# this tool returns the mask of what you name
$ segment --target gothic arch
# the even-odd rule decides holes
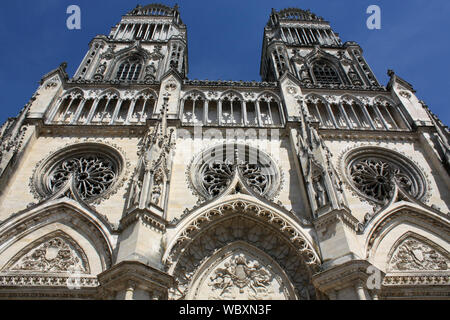
[[[262,99],[274,99],[274,102],[276,102],[280,104],[282,100],[280,98],[278,95],[270,91],[264,90],[266,91],[264,91],[257,95],[256,100],[256,101]],[[280,106],[281,108],[281,105]]]
[[[100,99],[106,96],[107,97],[113,97],[114,95],[117,96],[118,99],[121,98],[121,94],[120,93],[117,89],[113,88],[109,88],[104,90],[98,95],[99,100]]]
[[[45,235],[56,230],[61,230],[68,234],[69,232],[77,235],[78,239],[82,239],[86,245],[91,248],[91,252],[96,252],[99,262],[97,271],[101,272],[111,267],[113,255],[113,244],[115,241],[112,234],[112,228],[108,221],[97,213],[90,210],[86,207],[69,198],[63,198],[55,200],[47,201],[18,213],[5,221],[0,227],[0,255],[4,260],[8,254],[11,258],[15,250],[13,246],[25,239],[24,243],[28,243],[29,237],[34,238]]]
[[[309,100],[314,101],[320,100],[324,105],[328,104],[328,102],[324,97],[317,93],[315,93],[314,92],[306,95],[304,100],[307,101]]]
[[[84,98],[84,92],[81,88],[77,87],[66,91],[62,97],[63,100],[65,96],[71,95],[75,96],[79,95],[83,100]]]
[[[123,49],[113,54],[113,61],[108,69],[107,74],[105,77],[107,79],[115,79],[116,74],[119,67],[122,62],[132,56],[135,56],[139,58],[142,66],[142,70],[140,72],[138,81],[142,78],[143,68],[146,64],[146,63],[150,58],[150,53],[146,50],[142,48],[137,41],[135,44],[129,47]]]
[[[313,75],[315,81],[317,81],[315,75],[313,71],[314,65],[319,62],[322,61],[331,66],[335,71],[340,79],[341,84],[348,84],[349,82],[345,72],[343,69],[341,64],[338,58],[328,53],[317,47],[315,50],[305,57],[310,74]]]
[[[231,101],[233,101],[237,98],[240,101],[244,101],[244,97],[238,92],[232,89],[228,89],[230,90],[227,90],[221,94],[219,100],[223,100],[223,99],[227,98]],[[232,96],[232,98],[229,97]]]
[[[364,248],[367,258],[372,261],[376,261],[381,268],[383,263],[379,261],[379,251],[383,241],[391,239],[399,233],[403,234],[407,231],[415,230],[425,238],[434,237],[443,241],[450,242],[450,224],[443,214],[426,208],[417,204],[404,201],[395,203],[384,211],[379,213],[374,219],[369,222],[363,234],[365,241],[365,246]],[[439,237],[434,233],[444,235]]]
[[[365,104],[362,101],[355,96],[351,94],[345,94],[340,97],[339,102],[342,103],[344,102],[351,103],[353,102],[360,106],[362,106]]]
[[[320,259],[317,248],[312,238],[293,215],[268,203],[246,194],[231,194],[210,202],[188,214],[179,222],[174,231],[173,236],[167,246],[163,259],[169,273],[177,279],[179,287],[178,298],[185,297],[193,276],[202,262],[212,256],[214,252],[231,243],[239,240],[250,243],[277,260],[286,272],[296,285],[298,298],[305,299],[312,297],[314,290],[310,286],[309,277],[316,273],[320,264]],[[309,279],[302,278],[307,275]],[[173,296],[177,296],[176,291]]]
[[[141,47],[139,43],[135,43],[135,44],[129,47],[123,49],[117,52],[116,53],[114,59],[115,57],[115,62],[116,64],[125,58],[126,58],[131,55],[136,55],[140,56],[143,60],[143,62],[144,62],[149,59],[150,55],[150,53],[145,49]]]
[[[192,98],[193,95],[195,95],[206,101],[207,99],[204,93],[199,90],[195,89],[191,89],[193,90],[186,91],[181,100],[184,100],[190,97]]]
[[[147,88],[137,92],[135,96],[135,99],[137,99],[141,97],[146,97],[148,96],[149,98],[152,97],[156,100],[157,100],[158,96],[156,92],[152,89]]]

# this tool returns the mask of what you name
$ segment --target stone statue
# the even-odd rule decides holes
[[[145,72],[145,80],[154,80],[156,77],[156,68],[154,63],[152,62],[151,64],[146,67]]]
[[[303,82],[309,82],[307,83],[311,82],[308,70],[306,66],[304,65],[303,65],[300,70],[300,77]]]
[[[159,203],[161,195],[161,187],[159,186],[155,186],[153,189],[152,198],[151,200],[155,205],[159,205]]]
[[[320,176],[313,179],[313,187],[316,194],[316,196],[315,196],[317,204],[319,208],[326,206],[328,203],[328,197],[325,188],[323,184],[323,180],[322,176]]]
[[[138,178],[134,183],[133,197],[132,204],[135,205],[139,205],[140,197],[142,187],[142,183]]]

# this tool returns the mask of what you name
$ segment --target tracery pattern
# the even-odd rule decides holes
[[[352,179],[356,187],[367,196],[383,202],[390,198],[390,196],[394,188],[393,181],[394,180],[406,191],[414,196],[413,183],[414,178],[405,173],[403,170],[391,163],[386,162],[380,159],[365,159],[354,163],[351,169],[351,173]]]
[[[88,267],[80,252],[74,248],[65,240],[61,237],[54,237],[36,247],[30,252],[24,256],[12,266],[10,270],[17,271],[48,272],[69,272],[76,271],[86,273],[88,272]]]
[[[239,170],[242,175],[245,179],[247,184],[257,193],[263,195],[267,190],[269,184],[269,180],[266,175],[263,174],[261,167],[257,164],[252,164],[246,163],[238,165],[234,165],[228,162],[226,163],[215,162],[206,165],[201,173],[202,177],[203,185],[211,197],[216,197],[227,188],[234,174],[235,170]]]
[[[282,174],[274,160],[262,151],[247,145],[233,144],[223,144],[210,148],[199,154],[193,159],[188,170],[191,185],[196,195],[200,196],[203,200],[210,199],[218,196],[227,189],[237,172],[241,180],[247,187],[257,194],[268,199],[274,199],[280,190],[282,179]]]
[[[389,263],[389,269],[395,271],[416,271],[420,270],[433,271],[439,271],[437,270],[445,271],[449,269],[449,259],[435,249],[424,243],[412,237],[408,237],[396,249]]]
[[[61,161],[57,166],[56,165],[48,176],[48,181],[49,189],[53,192],[58,191],[66,182],[72,176],[75,182],[76,188],[82,199],[89,199],[97,197],[101,195],[108,190],[115,180],[117,174],[117,170],[114,165],[113,162],[105,157],[93,154],[78,156]]]
[[[426,191],[426,187],[423,175],[411,162],[401,156],[394,153],[387,154],[388,150],[380,150],[376,152],[368,150],[358,150],[354,152],[354,156],[349,156],[352,158],[346,162],[347,176],[350,183],[358,192],[362,196],[373,202],[380,204],[386,204],[394,195],[396,188],[400,188],[402,192],[412,197],[420,200]]]

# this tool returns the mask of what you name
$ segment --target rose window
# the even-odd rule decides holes
[[[215,147],[204,152],[195,158],[190,168],[190,175],[192,184],[196,192],[204,198],[209,199],[216,197],[228,188],[237,171],[243,182],[257,194],[270,199],[273,198],[279,189],[280,183],[280,174],[279,170],[272,159],[266,154],[254,148],[248,146],[228,144]]]
[[[96,155],[86,155],[84,156],[79,156],[68,159],[61,162],[52,170],[48,177],[49,188],[54,192],[58,191],[72,176],[78,193],[82,199],[89,199],[97,197],[107,191],[115,180],[116,172],[114,165],[112,161],[104,157]]]
[[[117,150],[101,144],[93,143],[88,142],[71,146],[63,149],[53,154],[43,161],[39,163],[32,178],[32,182],[31,187],[36,196],[45,199],[54,195],[72,197],[76,194],[76,198],[91,203],[97,203],[115,191],[124,174],[124,163],[123,156]]]
[[[424,195],[425,187],[423,176],[417,168],[406,159],[392,152],[390,155],[378,154],[361,154],[348,161],[347,168],[347,176],[351,185],[364,197],[379,204],[387,203],[393,196],[396,188],[400,188],[410,196],[419,199]]]

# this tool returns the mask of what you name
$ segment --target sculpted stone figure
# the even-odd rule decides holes
[[[132,203],[135,205],[139,205],[141,190],[142,186],[142,182],[141,181],[137,179],[135,182],[134,187],[133,195],[133,199]]]
[[[313,186],[316,194],[316,198],[317,204],[319,208],[326,206],[328,203],[328,197],[325,188],[323,184],[323,180],[322,176],[318,176],[320,177],[316,177],[313,181]]]
[[[154,80],[156,77],[156,68],[154,63],[152,62],[151,64],[146,67],[145,72],[145,80]]]

